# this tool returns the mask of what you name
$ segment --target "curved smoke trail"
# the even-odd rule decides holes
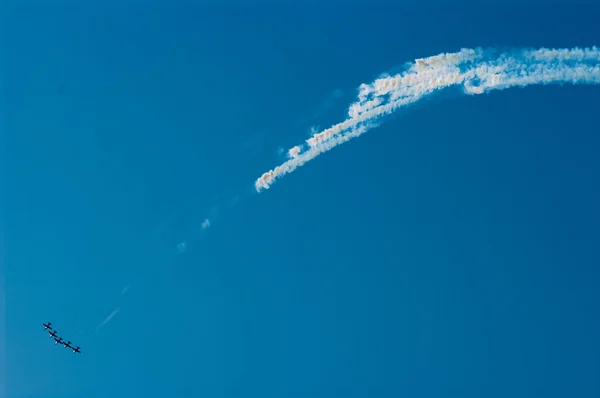
[[[597,47],[578,49],[522,49],[494,56],[495,50],[475,49],[463,49],[459,52],[442,54],[423,59],[418,59],[407,67],[405,72],[392,76],[381,77],[370,84],[360,84],[358,100],[349,106],[348,119],[314,135],[306,141],[308,148],[303,145],[291,147],[288,152],[289,160],[265,173],[255,181],[255,189],[259,192],[270,187],[275,180],[291,172],[323,153],[376,127],[378,119],[447,87],[461,85],[465,93],[471,95],[482,94],[492,90],[500,90],[513,87],[523,87],[535,84],[569,83],[574,84],[600,84],[600,52]]]

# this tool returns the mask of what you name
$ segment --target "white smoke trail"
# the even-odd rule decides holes
[[[376,127],[379,118],[414,103],[444,88],[462,85],[464,92],[469,95],[482,94],[492,90],[500,90],[513,87],[523,87],[535,84],[569,83],[574,84],[600,84],[600,52],[596,46],[591,48],[555,49],[522,49],[494,56],[495,51],[490,49],[464,49],[455,53],[441,54],[423,59],[418,59],[402,73],[377,79],[370,84],[361,84],[359,88],[358,101],[350,105],[348,112],[349,118],[338,124],[315,134],[305,142],[309,148],[305,150],[304,145],[295,146],[288,150],[289,160],[265,173],[255,181],[255,189],[259,192],[270,187],[275,180],[291,172],[323,153]]]
[[[120,308],[117,308],[109,314],[97,327],[95,330],[95,332],[97,332],[113,318],[120,310]]]

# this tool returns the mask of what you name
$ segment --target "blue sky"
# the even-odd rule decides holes
[[[598,185],[600,137],[597,133],[598,86],[539,86],[426,102],[300,168],[260,195],[253,192],[255,178],[284,160],[280,152],[309,138],[311,125],[324,128],[342,120],[358,86],[415,59],[471,47],[580,47],[600,45],[599,6],[554,2],[552,6],[503,4],[469,7],[394,5],[364,6],[329,3],[317,7],[228,4],[228,8],[185,4],[111,6],[29,3],[3,6],[6,39],[0,67],[5,77],[2,104],[4,158],[3,189],[4,301],[0,357],[6,397],[318,397],[596,397],[600,395],[600,313],[598,309],[600,192]],[[52,344],[40,323],[51,321],[60,335],[82,347],[81,356]],[[177,255],[177,243],[187,240],[186,252]],[[117,314],[98,330],[99,325],[117,308]]]

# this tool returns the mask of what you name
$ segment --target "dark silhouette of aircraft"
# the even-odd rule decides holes
[[[73,352],[74,353],[81,353],[80,348],[79,346],[75,347],[72,346],[70,340],[66,342],[64,341],[62,337],[57,336],[57,331],[52,329],[50,321],[47,324],[43,322],[44,330],[48,330],[48,333],[50,338],[54,338],[55,344],[60,344],[64,346],[66,348],[70,348]]]

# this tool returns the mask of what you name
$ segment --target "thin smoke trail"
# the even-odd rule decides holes
[[[269,188],[278,179],[300,167],[325,152],[378,126],[378,119],[406,106],[413,104],[438,91],[453,86],[462,86],[464,92],[469,95],[483,94],[492,90],[501,90],[513,87],[524,87],[536,84],[555,84],[559,83],[582,84],[600,84],[600,50],[595,46],[591,48],[555,49],[523,49],[504,53],[494,57],[495,49],[463,49],[459,52],[442,54],[423,59],[418,59],[407,67],[405,72],[391,76],[384,76],[369,84],[361,84],[359,88],[358,101],[350,105],[347,119],[342,122],[315,134],[307,140],[305,145],[293,146],[288,152],[289,160],[265,173],[254,182],[257,193]]]
[[[95,330],[95,332],[97,332],[113,318],[120,310],[120,308],[116,308],[113,312],[111,312]]]

